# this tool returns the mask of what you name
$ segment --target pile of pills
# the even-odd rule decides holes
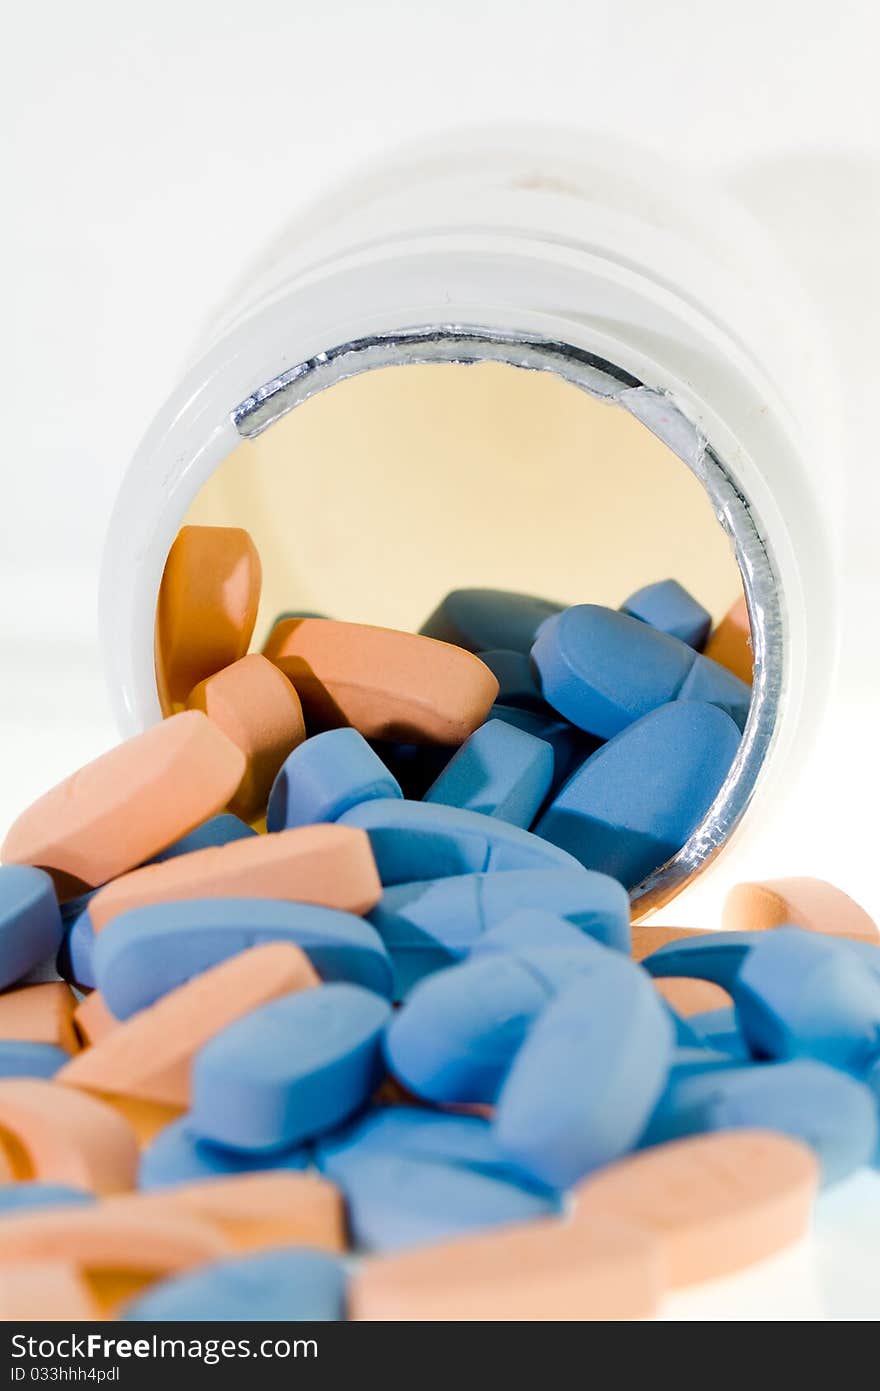
[[[872,921],[840,891],[812,879],[741,885],[728,897],[721,932],[630,925],[629,892],[678,852],[714,802],[736,757],[752,694],[748,617],[741,601],[713,632],[708,612],[673,580],[640,589],[617,610],[488,590],[453,591],[415,634],[301,614],[281,615],[260,652],[249,652],[260,598],[260,561],[249,535],[237,529],[185,527],[168,556],[157,612],[156,677],[166,719],[82,768],[20,815],[0,850],[0,1316],[7,1319],[625,1319],[652,1316],[667,1291],[742,1268],[798,1240],[808,1229],[816,1190],[875,1160],[880,1079],[880,938]]]

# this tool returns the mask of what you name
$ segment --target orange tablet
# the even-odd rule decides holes
[[[290,943],[274,942],[257,946],[224,961],[162,997],[157,1003],[133,1015],[93,1046],[79,1053],[54,1076],[61,1088],[84,1088],[91,1092],[118,1095],[165,1106],[186,1108],[189,1104],[191,1064],[196,1053],[213,1036],[235,1020],[279,996],[319,984],[319,979],[305,953]]]
[[[75,1008],[73,1018],[75,1027],[84,1047],[96,1044],[114,1029],[119,1027],[120,1021],[111,1014],[105,1003],[100,991],[92,990]]]
[[[368,912],[381,898],[381,885],[366,831],[329,824],[300,827],[207,848],[133,871],[102,888],[89,903],[89,916],[97,933],[118,914],[149,903],[213,897],[269,898],[307,902],[361,914]]]
[[[739,884],[732,889],[725,900],[722,919],[723,928],[729,931],[764,930],[783,925],[795,925],[809,931],[871,941],[880,946],[880,934],[875,923],[863,909],[843,892],[826,881],[805,877],[792,877],[760,882]]]
[[[622,1159],[586,1180],[576,1191],[576,1219],[588,1234],[596,1221],[611,1217],[634,1225],[658,1239],[663,1249],[666,1283],[675,1287],[727,1274],[769,1256],[807,1234],[818,1183],[818,1164],[812,1152],[799,1142],[776,1132],[734,1130],[692,1137],[651,1148]]]
[[[306,738],[306,732],[300,700],[292,684],[275,665],[259,654],[251,654],[226,667],[199,683],[188,696],[187,708],[201,710],[242,750],[247,764],[243,779],[228,807],[233,812],[249,822],[264,812],[275,776],[288,754]]]
[[[25,1041],[51,1044],[73,1053],[80,1046],[74,1026],[76,998],[66,982],[47,982],[15,988],[0,994],[0,1039]]]
[[[731,608],[710,635],[704,651],[705,655],[728,669],[745,682],[751,683],[753,676],[753,655],[750,622],[745,597],[741,596]]]
[[[238,660],[247,652],[257,615],[262,580],[259,555],[249,534],[240,528],[194,526],[182,527],[166,560],[157,606],[156,633],[157,682],[166,714],[172,702],[182,703],[196,684],[209,675]]]
[[[33,1179],[79,1187],[99,1193],[112,1193],[131,1189],[135,1185],[138,1162],[138,1148],[132,1128],[115,1111],[93,1097],[66,1089],[53,1081],[13,1078],[0,1080],[0,1153],[4,1153],[16,1179]]]
[[[87,1322],[101,1319],[102,1312],[84,1277],[74,1264],[52,1260],[23,1263],[16,1260],[8,1263],[0,1258],[0,1321],[11,1322],[43,1321],[50,1317],[53,1321]]]
[[[123,1196],[105,1204],[108,1210],[135,1214],[141,1221],[154,1217],[167,1221],[182,1213],[216,1227],[232,1250],[245,1252],[294,1245],[302,1245],[339,1252],[346,1247],[344,1209],[340,1191],[320,1174],[280,1170],[266,1170]]]
[[[94,887],[147,860],[223,808],[235,792],[245,771],[245,756],[202,712],[192,711],[179,714],[122,743],[84,767],[32,804],[12,825],[0,850],[3,862],[37,865],[62,879],[61,896],[71,893],[69,885]]]
[[[350,1318],[362,1321],[542,1321],[625,1320],[645,1318],[655,1310],[662,1290],[662,1267],[658,1241],[617,1221],[599,1219],[587,1225],[552,1219],[514,1225],[434,1245],[368,1260],[354,1275],[350,1291]]]
[[[310,732],[349,725],[367,737],[413,743],[458,744],[484,722],[499,693],[498,681],[486,665],[472,653],[435,639],[391,629],[324,619],[285,619],[275,624],[263,651],[281,668],[297,688]]]

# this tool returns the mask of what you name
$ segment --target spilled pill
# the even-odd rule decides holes
[[[677,853],[706,814],[724,781],[739,745],[740,732],[727,714],[710,704],[675,702],[663,705],[636,721],[588,758],[563,787],[535,827],[537,835],[568,851],[587,868],[608,872],[630,889]]]
[[[334,1127],[363,1105],[381,1079],[381,1038],[391,1012],[387,1000],[358,986],[335,982],[292,995],[256,1009],[212,1037],[200,1050],[194,1065],[191,1128],[200,1138],[243,1151],[270,1153],[288,1148]]]
[[[529,828],[551,787],[554,767],[553,749],[546,742],[499,720],[489,720],[464,741],[424,797],[425,802],[442,804],[492,816],[519,827]]]
[[[240,659],[247,652],[257,615],[261,584],[261,564],[255,547],[248,533],[240,528],[189,526],[182,527],[167,557],[159,594],[156,625],[156,656],[157,678],[166,713],[170,702],[183,702],[199,681]]]
[[[807,1233],[817,1188],[818,1166],[809,1148],[791,1138],[768,1131],[742,1129],[721,1134],[699,1135],[659,1146],[622,1159],[584,1181],[575,1192],[577,1220],[589,1230],[597,1219],[616,1218],[654,1236],[661,1244],[665,1279],[672,1288],[728,1274],[765,1258],[798,1240]]]
[[[171,1107],[187,1107],[190,1099],[190,1079],[193,1060],[205,1043],[226,1026],[277,997],[316,987],[317,977],[306,956],[296,946],[275,941],[251,948],[214,966],[166,994],[150,1007],[139,1011],[91,1047],[75,1056],[58,1074],[59,1084]]]
[[[346,980],[390,997],[392,981],[391,965],[379,935],[369,924],[352,914],[310,904],[266,899],[222,899],[218,898],[148,905],[117,916],[97,938],[94,957],[96,978],[109,1009],[123,1020],[207,969],[250,948],[272,942],[287,943],[302,950],[314,969],[313,985],[319,980]]]
[[[358,829],[334,825],[303,827],[206,849],[159,864],[146,866],[123,876],[102,888],[89,903],[89,919],[97,934],[117,915],[153,903],[205,898],[258,897],[314,903],[356,913],[369,911],[381,896],[381,887],[367,837]]]
[[[102,755],[41,797],[14,822],[0,850],[4,862],[41,866],[65,883],[72,881],[85,886],[99,885],[142,863],[224,807],[240,783],[246,764],[241,751],[199,711],[188,711],[167,719]]]
[[[355,807],[341,817],[338,827],[357,827],[367,832],[383,886],[461,874],[560,867],[574,870],[578,862],[565,851],[520,828],[481,813],[435,804],[378,798]]]
[[[30,970],[55,952],[62,940],[62,923],[52,881],[47,873],[27,865],[3,864],[0,868],[0,989],[18,981]]]
[[[306,734],[300,700],[292,685],[277,668],[262,655],[251,654],[205,678],[188,694],[186,708],[202,711],[242,752],[246,760],[244,776],[229,804],[231,812],[249,820],[264,812],[275,776],[288,754],[305,740]]]
[[[346,1280],[343,1265],[327,1253],[304,1249],[290,1249],[220,1261],[207,1268],[158,1283],[124,1309],[123,1318],[130,1321],[324,1321],[345,1319]]]
[[[498,694],[498,682],[486,666],[469,651],[425,637],[381,627],[325,620],[284,620],[274,628],[264,649],[265,655],[277,664],[294,685],[301,700],[309,729],[314,731],[350,725],[371,739],[458,744],[484,721]]]
[[[359,732],[351,728],[340,728],[314,735],[296,748],[285,760],[271,789],[267,814],[267,829],[271,832],[318,822],[332,822],[352,807],[374,798],[394,798],[403,796],[400,786],[393,775]]]

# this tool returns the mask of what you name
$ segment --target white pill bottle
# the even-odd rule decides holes
[[[820,295],[792,275],[783,246],[723,189],[633,150],[567,133],[518,131],[456,134],[408,152],[343,188],[289,228],[231,298],[171,399],[161,409],[126,473],[110,528],[101,583],[101,618],[108,675],[121,727],[130,734],[159,717],[153,661],[156,598],[167,552],[198,491],[236,447],[343,378],[396,364],[491,361],[553,374],[635,416],[674,451],[703,484],[736,552],[750,611],[755,661],[753,704],[738,758],[714,805],[679,855],[635,892],[637,914],[693,926],[716,926],[723,892],[736,880],[797,872],[835,879],[877,913],[880,908],[870,871],[877,673],[869,635],[878,570],[870,524],[872,475],[866,455],[852,458],[855,370],[825,334]]]

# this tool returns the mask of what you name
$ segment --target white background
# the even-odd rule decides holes
[[[114,738],[100,677],[95,614],[97,573],[104,529],[120,475],[153,411],[172,384],[203,322],[245,264],[292,214],[333,183],[401,141],[461,124],[532,121],[624,135],[699,169],[715,170],[783,236],[793,264],[821,284],[831,334],[877,286],[876,245],[880,127],[876,63],[878,24],[872,0],[741,0],[737,5],[681,0],[540,0],[444,0],[440,3],[265,0],[258,6],[220,0],[153,0],[150,5],[54,3],[17,7],[6,17],[0,78],[4,163],[0,258],[5,274],[2,349],[4,436],[0,466],[0,830],[23,803]],[[769,1302],[756,1277],[709,1309],[758,1316],[785,1308],[782,1290],[795,1291],[793,1314],[861,1313],[868,1271],[847,1261],[847,1238],[831,1241],[817,1271],[807,1258],[772,1277]],[[876,355],[877,329],[864,311],[864,353]],[[844,1194],[826,1208],[825,1224],[837,1222]],[[698,1314],[702,1296],[682,1308]]]

